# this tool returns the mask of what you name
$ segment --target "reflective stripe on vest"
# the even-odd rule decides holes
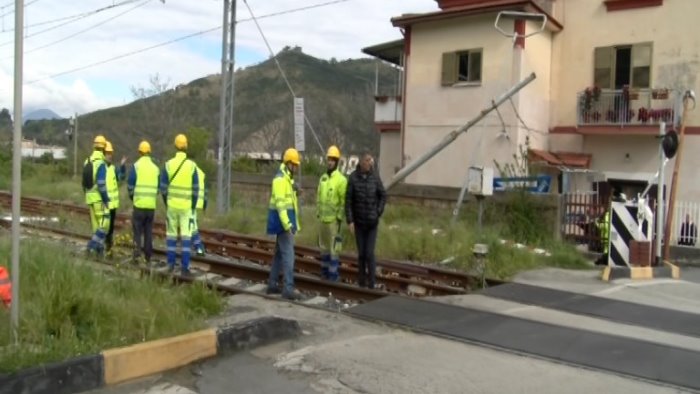
[[[117,177],[116,172],[116,167],[112,164],[108,164],[107,168],[106,179],[107,192],[109,199],[109,209],[115,209],[119,208],[119,186]]]
[[[151,158],[147,156],[142,156],[134,165],[134,169],[136,176],[136,183],[134,189],[133,203],[136,208],[145,209],[155,209],[157,201],[159,169],[153,162]]]
[[[96,177],[98,168],[104,163],[104,156],[103,152],[97,151],[93,151],[90,157],[85,161],[84,165],[87,165],[88,161],[92,162],[92,171],[93,187],[85,192],[85,199],[87,204],[91,204],[98,203],[102,201],[97,185]]]
[[[168,188],[168,207],[185,210],[192,208],[192,188],[193,190],[192,177],[196,167],[193,161],[189,160],[184,152],[178,152],[175,157],[167,162],[165,167],[167,176],[170,181]],[[170,179],[176,171],[178,171],[175,177],[171,181]],[[182,162],[182,167],[177,170]]]
[[[204,191],[205,183],[205,175],[203,171],[197,166],[198,177],[199,185],[199,191],[197,203],[196,208],[199,209],[203,209],[204,207],[204,199],[205,195]]]

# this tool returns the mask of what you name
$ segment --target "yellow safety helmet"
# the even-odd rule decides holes
[[[105,146],[105,153],[112,153],[114,152],[113,147],[111,143],[112,142],[106,141]]]
[[[93,146],[96,148],[105,148],[107,141],[105,137],[101,135],[97,135],[99,136],[96,136],[93,142]]]
[[[340,159],[341,155],[341,153],[338,147],[334,145],[333,145],[329,147],[327,153],[327,158],[332,158],[338,160]]]
[[[150,143],[144,140],[145,141],[141,141],[138,147],[138,152],[144,154],[150,154],[151,152],[151,148]]]
[[[296,149],[292,148],[288,148],[284,153],[283,157],[283,161],[284,163],[291,162],[291,163],[296,165],[300,165],[300,162],[301,158],[299,153]]]
[[[188,141],[187,142],[187,137],[183,134],[178,134],[175,138],[174,144],[177,149],[187,149]]]

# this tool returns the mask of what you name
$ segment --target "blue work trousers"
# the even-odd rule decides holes
[[[268,290],[279,290],[278,283],[280,273],[283,273],[284,286],[282,290],[282,295],[292,295],[294,291],[294,235],[288,232],[277,234],[276,238],[275,251],[269,278],[268,283]]]

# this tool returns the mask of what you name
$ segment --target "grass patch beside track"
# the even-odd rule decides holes
[[[11,345],[9,322],[9,311],[0,309],[0,372],[10,372],[38,364],[59,361],[81,355],[97,353],[102,350],[186,333],[207,327],[204,320],[223,311],[224,302],[221,297],[201,284],[176,287],[156,278],[138,278],[125,272],[96,270],[88,264],[76,264],[75,259],[65,247],[54,242],[26,238],[22,243],[21,260],[21,293],[20,340],[18,345]],[[10,256],[9,239],[0,241],[0,256]]]

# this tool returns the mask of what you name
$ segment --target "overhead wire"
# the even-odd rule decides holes
[[[123,6],[141,1],[142,0],[125,0],[120,2],[107,6],[88,11],[44,21],[24,26],[25,29],[63,21],[68,21],[68,22],[54,26],[50,28],[25,36],[26,39],[55,29],[99,13]],[[14,31],[14,26],[12,29],[2,30],[2,33]],[[6,45],[9,43],[2,43],[0,46]]]
[[[268,41],[264,33],[247,0],[243,0],[250,14],[252,19],[256,26],[270,54],[276,65],[292,96],[293,96],[296,100],[297,96],[277,58]],[[304,111],[304,117],[305,121],[309,128],[315,140],[318,145],[321,152],[324,152],[323,146],[320,141],[316,132],[308,118],[308,117]],[[338,0],[334,3],[343,2],[340,0]]]
[[[93,29],[101,26],[115,19],[120,17],[141,7],[152,1],[153,0],[143,0],[143,1],[128,9],[118,14],[112,16],[95,24],[64,37],[46,44],[33,48],[24,52],[26,54],[34,52],[38,50],[46,48],[62,42],[81,34]]]
[[[1,15],[0,14],[0,18],[7,16],[14,13],[14,9],[12,10],[7,12]],[[31,1],[30,1],[24,5],[25,8],[41,0],[33,0]],[[1,8],[4,9],[5,7]],[[13,4],[15,3],[10,3]]]

